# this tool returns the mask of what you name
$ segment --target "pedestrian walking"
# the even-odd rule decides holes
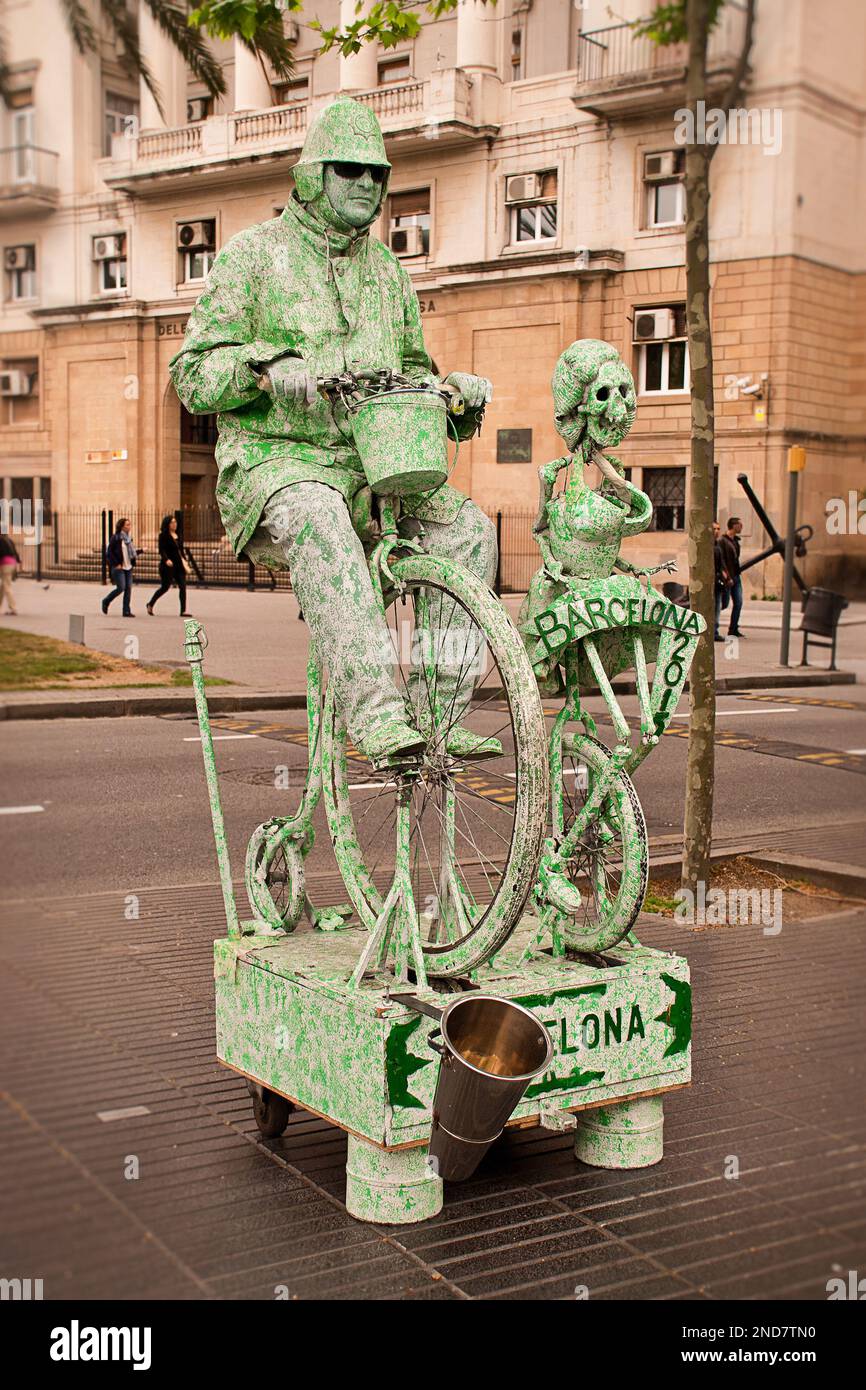
[[[21,559],[12,538],[6,534],[0,534],[0,609],[5,598],[10,616],[17,616],[17,610],[14,599],[13,588],[13,582]]]
[[[743,592],[741,576],[740,551],[740,534],[743,528],[742,520],[738,517],[733,516],[728,519],[726,531],[719,541],[723,566],[730,580],[731,615],[728,636],[744,637],[739,625],[743,601]]]
[[[184,552],[184,548],[178,538],[178,529],[176,516],[165,516],[162,522],[159,537],[159,570],[161,585],[154,593],[146,606],[148,614],[152,617],[155,604],[175,583],[179,589],[180,609],[180,616],[185,617],[191,616],[186,610],[186,590],[187,576],[192,570]]]
[[[715,613],[714,640],[719,643],[725,639],[720,631],[721,611],[729,606],[730,599],[731,579],[725,567],[720,541],[721,533],[721,525],[715,520],[712,524],[714,552],[715,580]]]
[[[131,595],[133,583],[133,572],[137,556],[137,552],[131,537],[131,519],[123,517],[119,520],[107,548],[107,555],[111,578],[114,588],[102,601],[101,605],[103,614],[107,614],[110,606],[116,597],[122,596],[122,612],[124,617],[134,617],[131,608]]]

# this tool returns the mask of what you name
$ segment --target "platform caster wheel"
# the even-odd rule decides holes
[[[248,1088],[253,1101],[253,1113],[256,1124],[263,1137],[271,1138],[278,1137],[283,1134],[288,1125],[291,1112],[295,1108],[292,1102],[280,1095],[256,1083],[248,1082]]]

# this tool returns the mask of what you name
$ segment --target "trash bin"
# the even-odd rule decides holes
[[[843,596],[832,591],[818,587],[813,587],[808,591],[803,606],[800,630],[803,634],[803,649],[801,665],[808,666],[808,648],[810,641],[817,646],[830,648],[831,656],[829,670],[836,670],[836,646],[838,622],[842,612],[848,605],[848,600]]]

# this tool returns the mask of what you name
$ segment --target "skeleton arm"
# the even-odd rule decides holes
[[[634,566],[619,555],[614,562],[614,568],[624,573],[628,573],[638,577],[643,576],[647,577],[661,572],[674,573],[677,569],[676,562],[672,560],[657,566],[646,568],[641,568]]]

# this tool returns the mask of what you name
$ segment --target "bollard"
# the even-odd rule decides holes
[[[78,614],[69,614],[69,642],[82,645],[86,645],[85,636],[85,616]]]

